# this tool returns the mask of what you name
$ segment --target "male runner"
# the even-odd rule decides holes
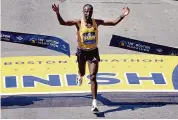
[[[93,100],[92,104],[92,108],[91,111],[96,112],[98,112],[97,101],[96,101],[98,85],[96,80],[96,76],[98,72],[98,68],[100,59],[98,47],[97,48],[98,42],[98,27],[99,25],[110,26],[114,26],[118,24],[122,19],[130,13],[130,9],[127,7],[126,9],[124,6],[122,13],[119,17],[114,20],[106,20],[96,19],[92,18],[93,10],[93,6],[89,4],[84,5],[83,8],[83,13],[84,17],[80,19],[74,20],[63,20],[59,12],[59,5],[56,6],[54,3],[52,6],[52,8],[56,13],[59,23],[60,24],[66,26],[71,26],[75,25],[77,29],[77,36],[78,42],[77,40],[78,45],[76,54],[78,63],[78,67],[79,71],[78,72],[79,74],[76,81],[78,85],[81,85],[82,83],[82,79],[85,74],[85,70],[86,62],[88,63],[88,66],[90,74],[91,88]]]

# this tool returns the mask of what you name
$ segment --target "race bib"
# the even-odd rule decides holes
[[[96,36],[95,32],[87,32],[89,33],[84,33],[83,36],[83,40],[84,44],[88,44],[86,45],[91,44],[95,44],[96,42]]]

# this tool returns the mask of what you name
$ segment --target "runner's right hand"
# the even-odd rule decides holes
[[[52,7],[53,11],[56,11],[54,12],[59,13],[59,3],[56,7],[56,4],[53,4]]]

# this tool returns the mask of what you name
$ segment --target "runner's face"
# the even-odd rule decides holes
[[[91,19],[93,12],[92,8],[88,7],[85,7],[83,10],[83,12],[85,19],[89,20],[90,19]]]

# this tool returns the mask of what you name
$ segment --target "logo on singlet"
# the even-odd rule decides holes
[[[96,36],[95,32],[90,32],[86,33],[83,33],[83,40],[84,44],[95,44],[96,42]]]

